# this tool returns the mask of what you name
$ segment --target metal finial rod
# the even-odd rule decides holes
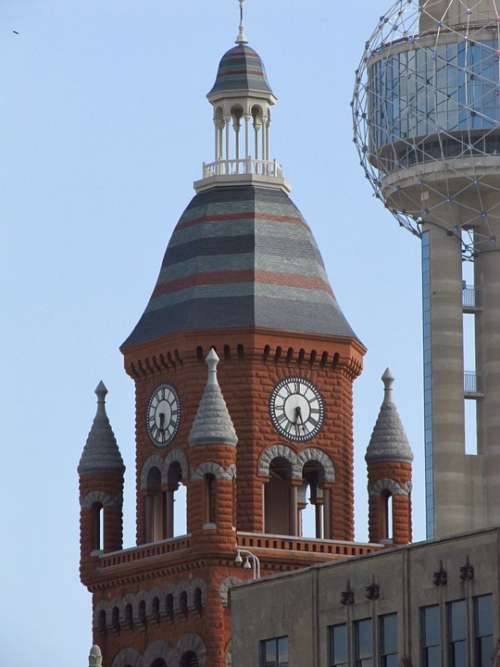
[[[244,4],[246,0],[239,0],[240,6],[240,20],[239,31],[238,36],[236,42],[238,44],[244,44],[248,43],[245,31],[244,18]]]

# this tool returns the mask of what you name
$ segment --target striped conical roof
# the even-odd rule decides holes
[[[180,332],[255,328],[279,331],[355,338],[355,334],[343,314],[331,289],[321,256],[312,234],[300,212],[285,192],[280,189],[244,185],[223,187],[214,187],[195,196],[178,222],[167,249],[156,286],[144,314],[123,347],[147,343],[163,336]]]
[[[208,95],[209,98],[215,94],[236,91],[244,91],[262,93],[273,95],[267,76],[264,65],[259,55],[251,48],[244,44],[240,44],[229,50],[222,58],[219,65],[216,81],[212,89]]]

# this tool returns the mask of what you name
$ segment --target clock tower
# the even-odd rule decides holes
[[[98,410],[106,428],[90,435],[94,465],[87,463],[88,446],[81,461],[82,581],[93,594],[94,640],[102,648],[104,667],[224,667],[231,662],[231,630],[227,607],[229,587],[251,576],[264,576],[328,560],[367,553],[381,547],[354,543],[352,387],[362,368],[365,349],[345,318],[330,284],[313,234],[292,199],[281,165],[271,157],[271,109],[277,101],[258,53],[248,46],[242,21],[236,46],[224,54],[208,99],[213,109],[214,160],[203,165],[202,179],[194,184],[196,194],[182,214],[168,244],[157,282],[146,309],[122,347],[126,370],[136,389],[136,547],[121,549],[121,496],[123,464],[106,415],[101,389]],[[314,515],[314,536],[305,537],[302,516],[307,506]],[[186,493],[186,529],[179,529],[179,497]],[[101,464],[96,453],[100,445],[108,456]],[[100,538],[100,517],[104,512],[104,535]],[[108,523],[114,531],[112,541],[106,537]]]

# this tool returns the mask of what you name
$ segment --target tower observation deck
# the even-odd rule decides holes
[[[497,523],[500,500],[500,208],[500,2],[496,0],[400,0],[382,17],[367,43],[356,77],[353,102],[354,138],[362,166],[377,198],[381,199],[400,224],[421,239],[422,249],[427,536],[440,536]],[[477,455],[467,455],[465,451],[465,399],[477,401]],[[464,312],[475,317],[475,369],[464,371]],[[473,285],[465,285],[464,261],[473,262]]]

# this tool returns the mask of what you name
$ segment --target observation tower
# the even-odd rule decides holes
[[[500,2],[496,0],[400,0],[382,17],[367,43],[356,78],[353,106],[355,141],[363,168],[376,196],[403,226],[422,240],[426,503],[428,537],[436,537],[499,523],[500,496],[500,89],[499,85],[500,31]],[[477,412],[477,455],[465,454],[466,400],[475,401]],[[464,368],[464,315],[474,316],[476,369]],[[468,285],[464,279],[469,273],[473,276]],[[473,272],[463,263],[473,262]]]

